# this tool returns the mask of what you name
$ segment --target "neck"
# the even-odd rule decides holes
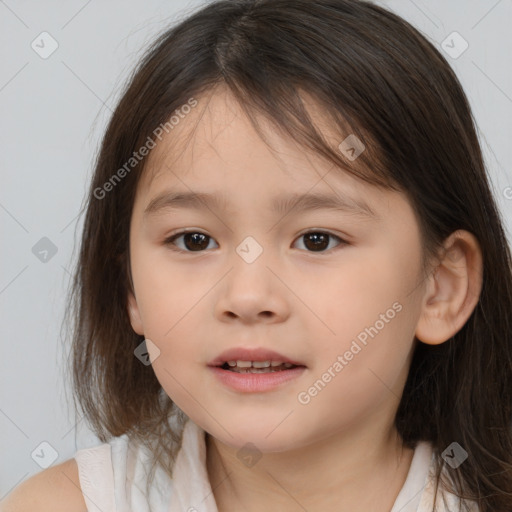
[[[382,424],[364,431],[340,431],[307,445],[283,452],[264,453],[254,466],[246,466],[237,456],[238,449],[224,444],[207,434],[207,469],[219,512],[246,511],[306,509],[310,512],[320,511],[324,512],[390,510],[406,479],[414,451],[404,447],[394,427],[382,430]]]

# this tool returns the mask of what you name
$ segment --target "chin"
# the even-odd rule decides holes
[[[263,453],[283,452],[294,448],[295,446],[289,443],[291,439],[290,434],[284,426],[274,428],[279,422],[272,421],[264,424],[258,424],[243,422],[237,423],[232,421],[228,424],[222,423],[227,432],[221,427],[215,426],[213,430],[208,431],[216,439],[224,444],[242,452],[253,450]]]

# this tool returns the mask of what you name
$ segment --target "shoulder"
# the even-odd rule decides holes
[[[87,508],[80,485],[78,468],[76,460],[72,458],[64,462],[46,469],[32,476],[17,486],[0,504],[0,512],[87,512]]]

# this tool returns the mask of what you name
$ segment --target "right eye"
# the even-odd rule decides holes
[[[164,241],[164,245],[169,246],[171,250],[182,252],[201,252],[209,246],[208,241],[214,240],[206,234],[196,231],[181,231],[170,236]],[[176,248],[175,240],[182,238],[183,236],[183,244],[184,248]]]

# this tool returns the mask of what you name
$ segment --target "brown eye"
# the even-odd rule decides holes
[[[173,242],[179,238],[183,238],[183,247],[174,250],[182,250],[185,252],[200,252],[207,248],[211,239],[208,235],[200,232],[182,232],[172,236],[164,241],[165,245],[178,245]]]
[[[210,236],[200,232],[191,231],[187,232],[181,232],[173,235],[164,241],[164,244],[169,246],[173,250],[184,252],[204,252],[209,247],[209,242],[213,240]],[[327,232],[317,231],[310,231],[300,236],[298,240],[304,240],[304,248],[309,252],[325,252],[333,248],[331,243],[334,239],[338,241],[338,246],[341,243],[346,244],[346,242],[336,235]],[[175,242],[180,239],[182,239],[181,245]]]
[[[302,235],[297,239],[299,240],[303,239],[305,248],[310,252],[323,252],[333,247],[329,247],[330,243],[330,239],[336,239],[342,243],[345,243],[341,238],[335,235],[326,232],[316,231],[311,231]]]

